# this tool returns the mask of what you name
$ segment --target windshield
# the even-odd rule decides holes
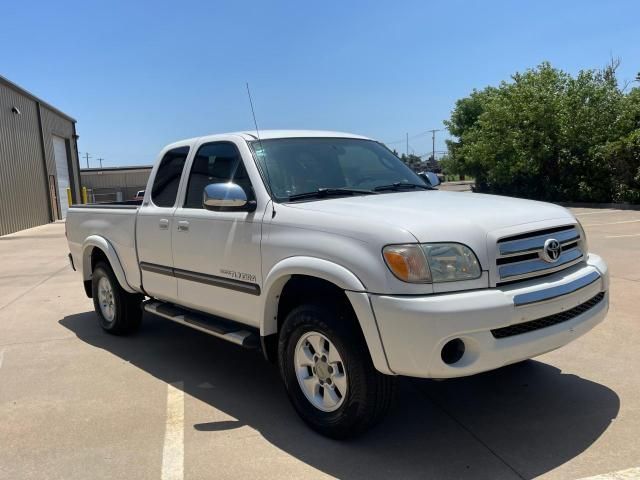
[[[394,184],[425,185],[424,181],[383,145],[371,140],[344,138],[284,138],[250,142],[251,146],[274,196],[277,201],[286,201],[301,194],[316,192],[321,189],[352,189],[366,191]]]

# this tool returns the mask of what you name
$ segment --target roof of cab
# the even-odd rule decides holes
[[[259,134],[262,140],[282,138],[304,138],[317,137],[344,138],[368,139],[370,138],[350,133],[343,132],[316,130],[261,130]],[[246,131],[242,132],[233,133],[244,137],[248,140],[252,140],[257,139],[257,135],[256,131]]]
[[[344,138],[364,139],[371,140],[367,137],[343,132],[316,130],[260,130],[260,140],[284,138]],[[238,136],[248,141],[258,140],[258,137],[255,131],[240,131],[208,135],[181,140],[167,145],[163,150],[192,144],[201,141],[211,141],[222,140],[226,137],[233,136]]]

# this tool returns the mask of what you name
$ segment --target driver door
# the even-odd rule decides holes
[[[262,212],[254,211],[211,211],[203,208],[203,191],[208,184],[233,182],[242,187],[250,200],[256,198],[240,153],[233,142],[223,141],[206,143],[199,147],[192,161],[183,201],[175,211],[172,235],[174,268],[177,281],[179,303],[190,308],[249,324],[257,324],[256,312],[262,282],[261,275],[260,243]]]

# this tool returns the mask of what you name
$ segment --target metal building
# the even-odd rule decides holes
[[[138,191],[144,190],[151,172],[152,166],[132,166],[128,167],[112,167],[81,169],[81,183],[87,189],[89,203],[98,203],[112,201],[120,201],[133,199]]]
[[[71,189],[74,203],[80,201],[80,173],[77,149],[76,121],[72,118],[1,76],[0,77],[0,236],[65,218],[68,207],[67,187]]]

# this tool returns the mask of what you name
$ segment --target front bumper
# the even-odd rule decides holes
[[[489,370],[537,356],[565,345],[588,331],[604,319],[608,310],[609,296],[609,279],[607,266],[600,257],[590,254],[587,261],[556,274],[504,287],[447,294],[423,296],[396,296],[370,295],[382,342],[390,368],[395,374],[427,378],[445,378],[465,376]],[[569,311],[586,303],[603,291],[604,298],[586,311],[549,326],[497,339],[491,331]],[[443,361],[441,353],[445,343],[457,338],[465,343],[465,353],[456,363],[448,364]]]

